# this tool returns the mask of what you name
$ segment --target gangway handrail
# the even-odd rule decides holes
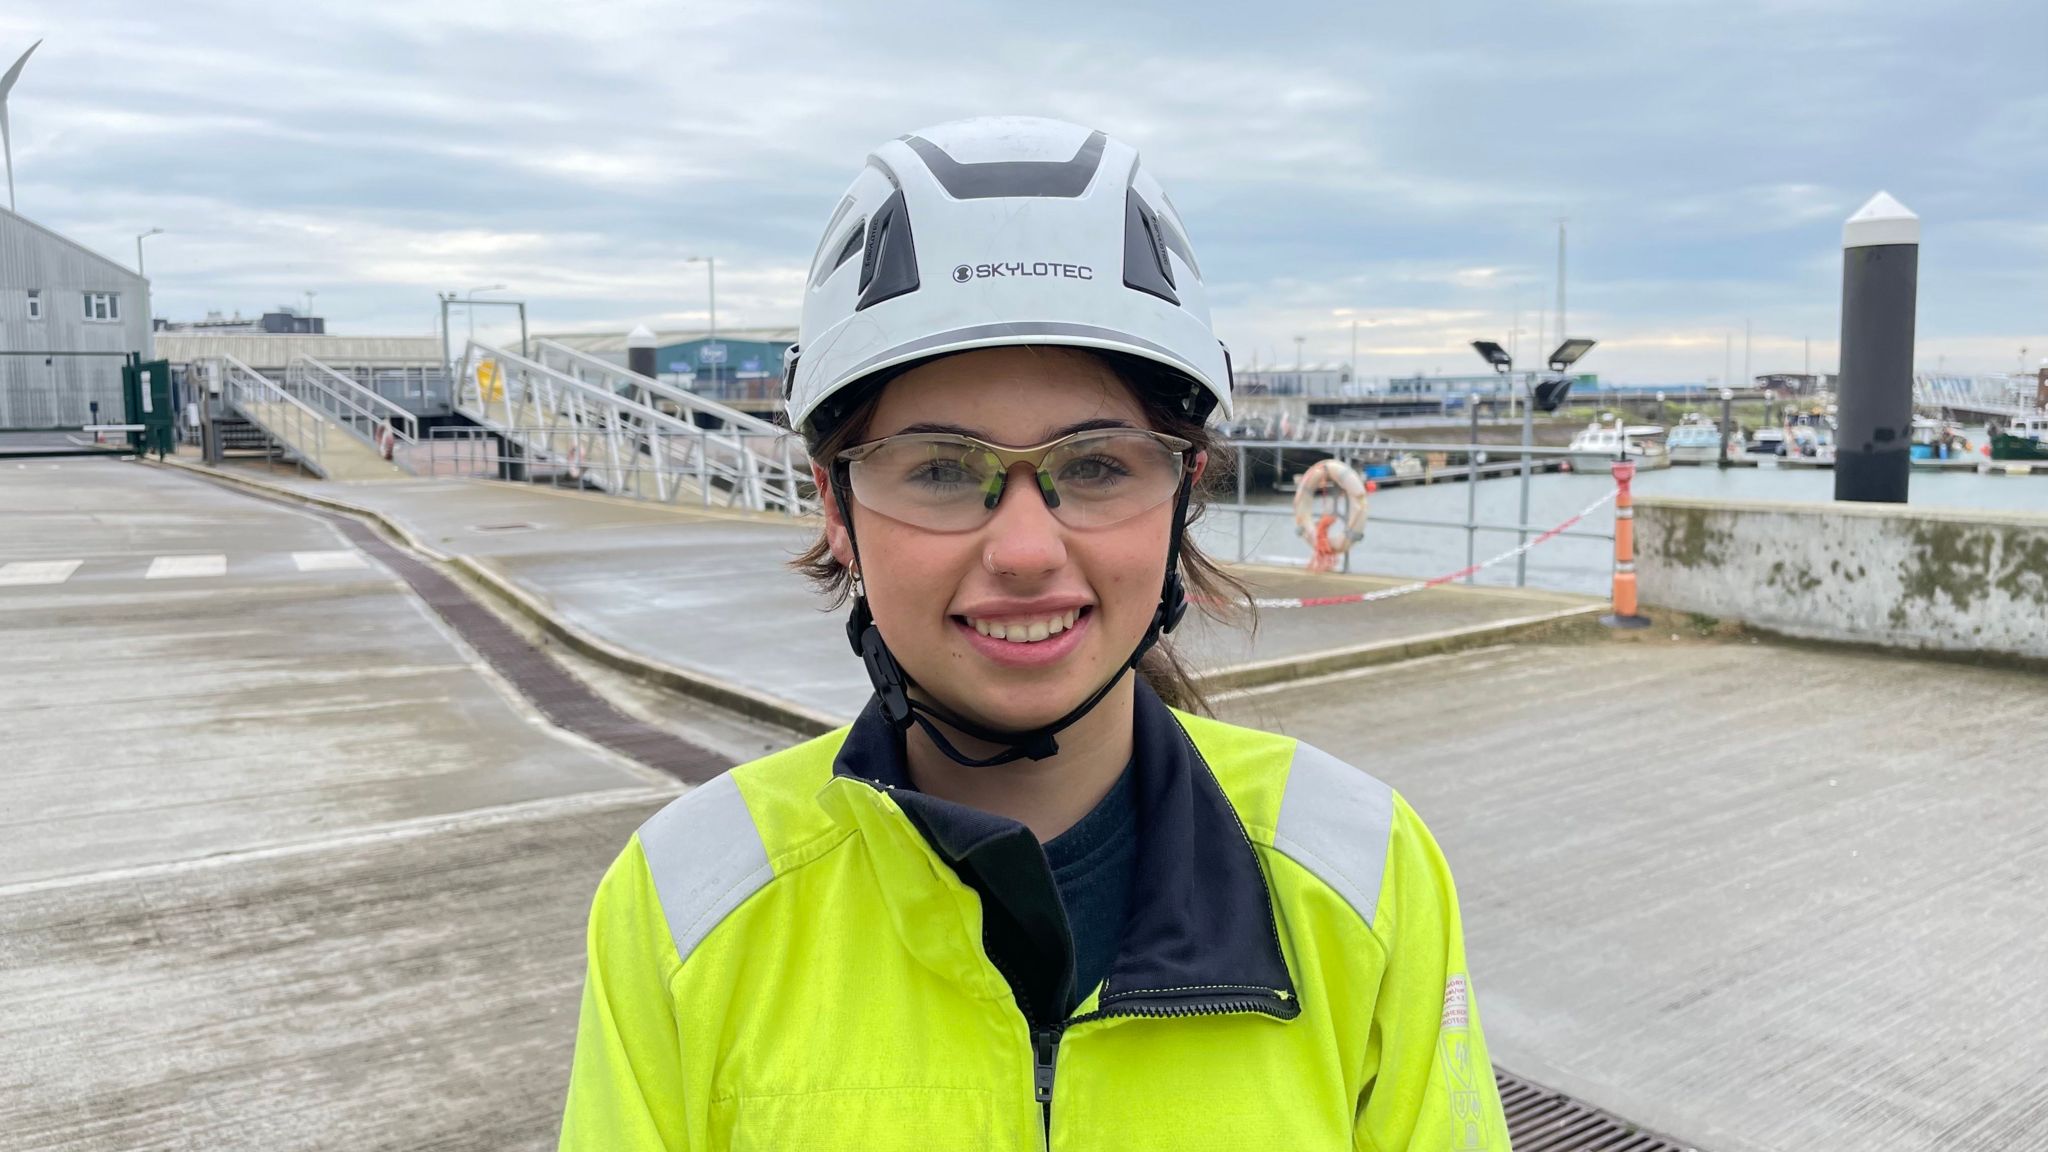
[[[418,417],[407,409],[311,356],[302,355],[293,358],[288,371],[302,368],[316,374],[309,383],[331,394],[335,400],[371,422],[389,425],[396,441],[410,446],[418,441]]]
[[[222,367],[222,387],[229,404],[276,439],[286,445],[298,459],[309,464],[315,473],[326,478],[324,455],[326,430],[330,422],[322,413],[291,394],[288,390],[231,355],[223,354],[216,358]],[[288,422],[273,423],[241,397],[244,391],[254,391],[265,403],[282,404],[291,417]],[[310,426],[311,436],[304,435]],[[306,458],[310,448],[311,459]]]
[[[716,417],[736,426],[761,434],[787,435],[789,430],[772,422],[689,391],[665,384],[651,377],[618,366],[601,358],[541,336],[534,343],[545,352],[556,352],[575,362],[605,373],[627,379],[633,386],[699,413]]]
[[[471,341],[464,348],[453,393],[458,407],[472,406],[474,415],[540,458],[566,463],[605,489],[638,497],[641,473],[652,472],[656,500],[674,500],[691,470],[702,496],[708,503],[714,479],[725,485],[729,503],[744,499],[748,506],[765,511],[777,507],[797,516],[811,509],[798,487],[801,467],[792,457],[793,436],[775,425],[754,421],[765,433],[737,427],[710,429],[528,356]],[[501,372],[496,399],[487,396],[478,372],[487,359]],[[749,441],[766,437],[779,448],[779,459],[761,453]],[[653,458],[654,468],[643,471],[635,462],[642,452]],[[780,470],[780,485],[767,472]],[[590,459],[601,450],[604,460]]]

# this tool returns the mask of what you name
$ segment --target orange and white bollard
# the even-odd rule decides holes
[[[1633,540],[1633,514],[1631,485],[1635,470],[1634,461],[1623,459],[1612,464],[1612,474],[1617,485],[1615,531],[1615,559],[1612,584],[1612,613],[1602,617],[1602,622],[1611,627],[1632,629],[1648,627],[1651,621],[1638,613],[1637,594]]]

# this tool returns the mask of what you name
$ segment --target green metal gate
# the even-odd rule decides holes
[[[133,354],[122,370],[122,384],[127,424],[141,426],[141,430],[127,432],[130,446],[143,455],[154,452],[161,458],[173,451],[176,414],[173,400],[169,362],[164,360],[142,361],[139,354]]]

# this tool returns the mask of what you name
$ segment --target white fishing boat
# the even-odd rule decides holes
[[[1671,461],[1691,463],[1714,462],[1720,459],[1722,436],[1717,425],[1698,413],[1689,413],[1678,426],[1674,426],[1664,442]],[[1731,437],[1729,447],[1731,457],[1739,456],[1743,448],[1739,441]]]
[[[1666,431],[1662,427],[1649,425],[1623,426],[1617,421],[1611,424],[1591,423],[1575,436],[1568,447],[1570,467],[1577,472],[1603,472],[1624,455],[1634,461],[1639,471],[1670,467],[1671,459],[1661,438]]]

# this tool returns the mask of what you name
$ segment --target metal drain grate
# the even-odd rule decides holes
[[[1688,1146],[1672,1142],[1566,1096],[1496,1069],[1496,1082],[1515,1152],[1698,1152]]]

